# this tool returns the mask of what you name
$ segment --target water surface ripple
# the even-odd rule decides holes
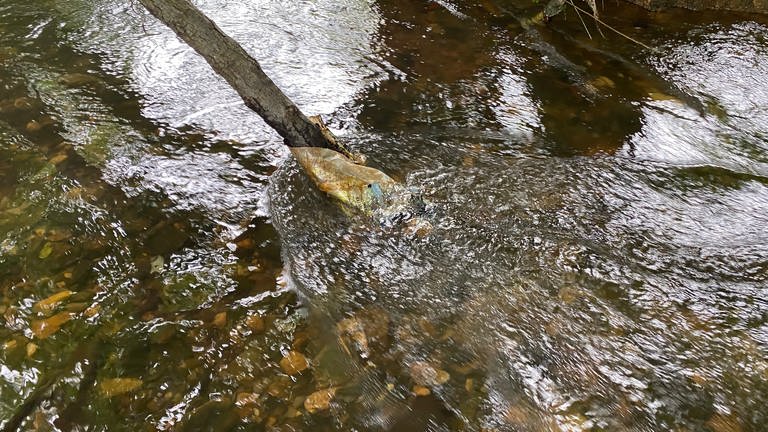
[[[309,114],[322,113],[336,133],[368,156],[369,163],[423,194],[427,209],[416,215],[429,229],[344,212],[316,189],[289,156],[278,139],[190,49],[135,4],[113,1],[8,1],[0,5],[0,295],[0,426],[16,421],[33,430],[110,430],[141,427],[160,430],[627,431],[759,431],[768,423],[768,139],[768,23],[762,18],[723,14],[647,13],[629,6],[606,6],[605,19],[659,49],[650,53],[617,36],[589,39],[572,11],[542,28],[522,28],[516,18],[530,12],[517,2],[275,1],[202,1],[197,4],[260,61],[269,75]]]

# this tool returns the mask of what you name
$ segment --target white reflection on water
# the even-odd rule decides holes
[[[380,68],[366,59],[374,55],[370,42],[377,29],[379,17],[371,2],[278,2],[266,0],[247,2],[212,0],[198,4],[203,11],[259,61],[267,74],[308,114],[329,114],[352,99],[362,89],[380,79],[383,74]],[[147,103],[144,112],[147,117],[166,122],[175,127],[192,125],[217,133],[221,138],[248,141],[276,138],[256,115],[246,108],[233,90],[213,72],[206,62],[162,24],[142,11],[132,11],[132,20],[123,13],[117,14],[108,12],[122,7],[106,3],[88,24],[95,28],[113,27],[109,33],[99,32],[80,42],[92,51],[107,51],[111,57],[125,60],[116,62],[123,65]]]
[[[530,91],[524,77],[519,72],[520,62],[513,52],[504,52],[499,55],[501,62],[508,66],[498,81],[501,88],[501,95],[498,102],[494,103],[492,107],[497,118],[507,131],[528,141],[532,140],[534,132],[542,128],[539,112],[539,103],[530,95]]]
[[[721,167],[737,172],[764,176],[768,174],[768,113],[765,109],[768,104],[768,83],[764,80],[768,72],[768,47],[759,41],[768,31],[765,27],[755,23],[743,23],[709,33],[703,30],[701,40],[691,40],[683,43],[671,42],[664,55],[652,60],[657,70],[680,88],[700,100],[704,112],[699,112],[674,98],[655,95],[643,109],[643,129],[631,139],[633,154],[639,158],[667,162],[678,166],[707,165]]]

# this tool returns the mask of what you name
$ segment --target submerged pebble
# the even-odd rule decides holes
[[[213,321],[212,320],[212,325],[216,327],[221,328],[225,327],[227,323],[227,313],[225,310],[224,312],[220,312],[215,315]]]
[[[81,87],[95,84],[100,82],[96,76],[83,73],[69,73],[61,76],[58,80],[59,83],[69,87]]]
[[[35,354],[39,346],[31,342],[26,345],[26,355],[29,359],[30,358]]]
[[[143,381],[136,378],[112,378],[110,379],[105,379],[100,382],[99,387],[102,393],[107,397],[111,397],[134,391],[143,385]]]
[[[257,333],[264,331],[265,327],[264,319],[258,315],[250,315],[245,321],[246,326],[252,331]]]
[[[47,313],[54,309],[59,303],[68,298],[74,293],[68,290],[64,290],[56,293],[44,299],[39,301],[33,306],[32,311],[42,313]]]
[[[61,153],[61,154],[56,155],[49,159],[49,163],[53,164],[54,165],[58,165],[63,162],[67,160],[69,156],[65,153]]]
[[[426,362],[416,362],[410,366],[410,376],[417,385],[425,387],[432,387],[441,385],[445,383],[450,379],[450,375],[445,371],[434,366]]]
[[[18,345],[18,343],[14,338],[3,343],[3,348],[5,351],[9,351],[14,350]]]
[[[305,409],[310,413],[315,413],[329,409],[332,401],[333,401],[336,393],[336,388],[332,387],[325,389],[319,390],[311,394],[305,399],[303,404]]]
[[[73,316],[73,314],[69,312],[61,312],[55,315],[54,315],[49,318],[41,320],[33,320],[30,324],[30,328],[35,337],[41,339],[45,339],[58,331],[62,325],[69,321]]]
[[[301,353],[296,351],[290,351],[281,359],[280,364],[281,369],[288,375],[295,375],[299,374],[305,370],[309,367],[309,363],[305,356]]]
[[[26,125],[26,130],[33,133],[42,130],[43,126],[41,123],[35,120],[30,120]]]
[[[30,110],[34,108],[36,104],[36,100],[26,97],[20,97],[15,99],[13,104],[14,108],[18,110],[25,111]]]

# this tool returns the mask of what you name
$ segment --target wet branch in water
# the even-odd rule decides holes
[[[319,147],[330,148],[351,157],[351,154],[342,144],[338,143],[328,131],[305,116],[299,109],[274,83],[263,71],[257,61],[252,57],[232,38],[224,33],[216,24],[187,0],[138,0],[148,11],[172,30],[209,63],[213,70],[228,82],[231,87],[239,94],[247,106],[258,114],[265,122],[282,136],[286,145],[290,147]]]

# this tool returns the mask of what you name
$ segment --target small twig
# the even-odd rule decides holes
[[[596,28],[600,34],[603,38],[604,39],[606,39],[606,37],[604,33],[602,31],[599,25],[600,24],[596,24]]]
[[[655,48],[653,48],[629,36],[615,28],[609,25],[600,19],[594,16],[594,20],[605,27],[619,35],[633,42],[650,51],[655,52],[660,52]],[[588,14],[588,12],[578,6],[574,4],[572,0],[566,0],[575,10],[583,12]]]
[[[595,25],[597,30],[600,34],[603,39],[607,39],[605,35],[602,31],[599,24],[599,18],[597,12],[597,8],[596,8],[592,16],[595,21]],[[603,11],[604,9],[604,4],[603,6]]]
[[[584,28],[586,33],[591,41],[592,37],[578,9],[575,9],[575,11]],[[574,4],[569,1],[569,2],[572,6]]]

